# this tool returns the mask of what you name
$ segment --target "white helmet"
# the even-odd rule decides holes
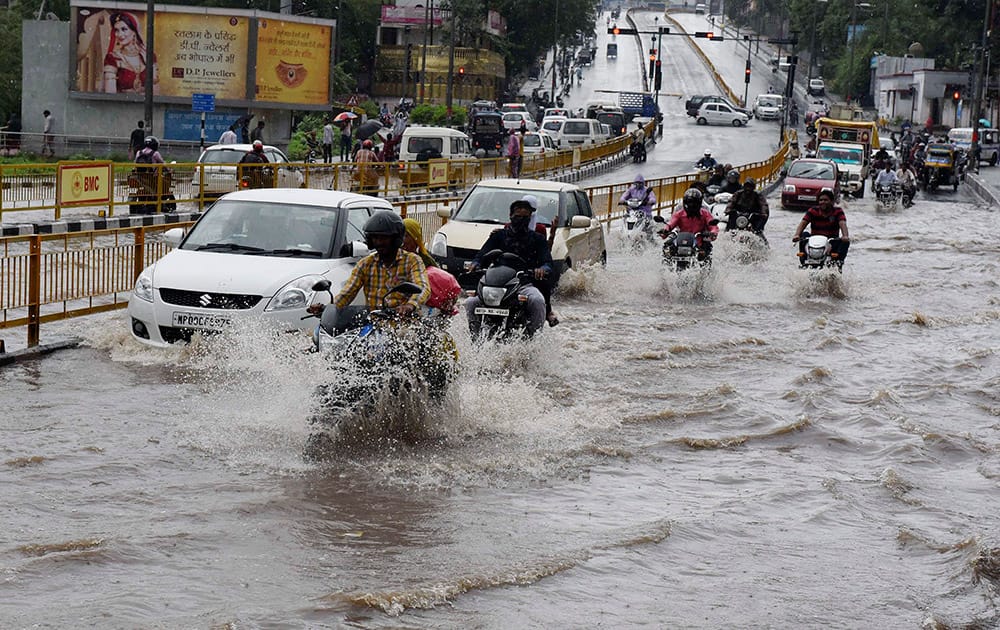
[[[708,149],[707,148],[704,152],[704,156],[709,157],[711,156],[711,151]]]

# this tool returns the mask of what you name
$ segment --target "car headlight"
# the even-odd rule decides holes
[[[502,287],[483,287],[482,291],[483,301],[487,306],[495,307],[499,305],[506,293],[506,289]]]
[[[442,257],[447,257],[447,236],[440,232],[436,232],[433,238],[430,249],[430,253],[435,256]]]
[[[786,193],[794,193],[796,192],[796,188],[795,186],[790,184],[785,184],[783,190]]]
[[[272,297],[265,308],[265,312],[274,311],[282,311],[306,308],[311,302],[314,295],[312,287],[324,277],[319,275],[309,275],[297,279],[285,285]]]
[[[153,302],[154,298],[152,275],[149,269],[145,269],[140,275],[136,281],[133,293],[139,298],[148,302]]]

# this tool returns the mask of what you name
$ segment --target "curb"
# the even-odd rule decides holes
[[[53,353],[60,350],[75,348],[81,343],[80,339],[74,338],[68,340],[39,345],[7,353],[0,353],[0,366],[5,366],[22,361],[34,359]]]
[[[184,222],[195,221],[201,216],[201,212],[189,212],[185,213],[166,213],[151,215],[131,215],[99,219],[85,219],[70,221],[56,221],[44,223],[21,224],[0,229],[0,237],[17,236],[29,236],[39,234],[59,234],[84,231],[173,224]]]
[[[1000,192],[996,191],[993,187],[984,181],[976,173],[967,173],[966,178],[965,185],[969,186],[973,193],[983,201],[993,206],[1000,206]]]

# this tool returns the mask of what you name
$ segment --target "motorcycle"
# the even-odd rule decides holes
[[[634,163],[646,162],[647,158],[647,150],[645,146],[645,143],[638,140],[634,140],[629,147],[629,152],[633,162]]]
[[[637,250],[641,248],[652,241],[653,231],[653,222],[650,215],[643,211],[643,199],[630,199],[623,203],[628,208],[623,219],[625,230],[625,240],[631,244],[632,249]]]
[[[843,262],[839,258],[838,253],[832,250],[832,239],[821,235],[812,235],[808,232],[802,232],[801,237],[807,243],[798,253],[801,268],[820,269],[834,267],[842,269]]]
[[[386,415],[377,413],[380,409],[395,409],[400,398],[411,397],[424,401],[434,401],[443,398],[456,370],[458,356],[454,342],[445,330],[430,318],[415,318],[403,324],[395,310],[388,307],[385,300],[392,294],[417,295],[423,290],[418,284],[404,282],[389,289],[383,297],[380,309],[343,314],[334,308],[325,308],[314,330],[311,351],[336,359],[336,376],[332,382],[319,386],[315,392],[316,412],[309,420],[322,431],[310,437],[310,450],[333,443],[329,432],[364,432],[368,438],[375,434],[371,419]],[[378,432],[398,434],[400,429],[420,428],[385,426],[393,423],[393,418],[380,417]],[[323,279],[312,286],[315,292],[330,291],[331,281]],[[350,418],[357,419],[357,425],[344,421]]]
[[[129,213],[134,214],[155,214],[158,210],[162,212],[176,212],[175,197],[173,193],[172,171],[167,168],[158,169],[150,166],[137,166],[130,171],[127,178]]]
[[[901,186],[897,183],[892,184],[883,184],[875,188],[876,200],[876,209],[887,211],[895,210],[902,195]]]
[[[527,269],[527,262],[518,255],[500,250],[493,250],[485,255],[483,259],[487,267],[481,274],[475,293],[483,305],[475,308],[469,319],[469,325],[473,338],[508,340],[520,336],[526,335],[529,321],[525,303],[520,300],[519,291],[527,285],[533,284],[533,272]]]
[[[913,205],[916,189],[916,185],[904,186],[901,187],[901,200],[904,208],[909,208]]]
[[[672,267],[674,271],[683,271],[699,265],[706,266],[711,264],[709,251],[703,244],[713,236],[710,232],[703,232],[699,234],[674,230],[668,231],[664,230],[659,233],[665,239],[663,247],[663,263]],[[664,222],[663,217],[657,216],[653,221]],[[717,224],[718,220],[713,220],[711,224]],[[700,247],[699,240],[703,243]]]

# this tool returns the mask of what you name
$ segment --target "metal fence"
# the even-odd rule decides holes
[[[123,308],[141,270],[168,252],[169,248],[161,236],[169,228],[191,226],[190,222],[166,225],[97,230],[63,234],[10,237],[0,239],[0,329],[27,326],[28,345],[38,345],[41,324],[65,318]],[[442,195],[432,198],[397,203],[402,215],[417,218],[428,236],[433,234],[443,223],[436,210],[458,202],[462,196],[456,191],[443,191]],[[596,216],[606,225],[623,215],[623,210],[617,202],[629,186],[627,182],[586,188],[587,193]],[[692,182],[705,175],[686,174],[647,181],[657,194],[656,212],[670,214]],[[754,177],[763,187],[779,179],[787,154],[787,144],[769,159],[739,167],[744,177]],[[476,169],[462,174],[484,176],[482,163]]]

